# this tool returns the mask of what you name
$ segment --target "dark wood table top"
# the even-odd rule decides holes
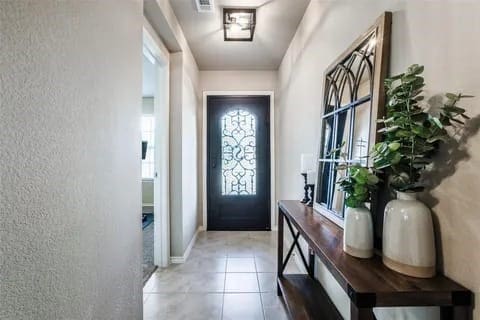
[[[379,255],[369,259],[361,259],[353,257],[343,252],[343,229],[338,226],[319,213],[295,200],[279,201],[279,208],[298,230],[318,257],[326,266],[345,291],[358,306],[434,306],[469,305],[473,304],[473,295],[471,291],[450,279],[442,275],[427,279],[414,278],[400,274],[389,269],[383,264]]]

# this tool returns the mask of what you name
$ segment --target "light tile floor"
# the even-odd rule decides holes
[[[287,318],[282,301],[276,294],[276,252],[277,232],[203,232],[198,235],[197,241],[186,263],[174,265],[164,269],[157,270],[144,287],[144,320],[158,320],[162,319],[175,320],[213,320],[217,319],[234,320],[248,320],[267,319],[282,320]],[[292,261],[287,267],[286,273],[300,272]]]

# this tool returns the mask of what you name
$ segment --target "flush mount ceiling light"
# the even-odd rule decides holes
[[[248,9],[228,8],[224,8],[223,11],[224,33],[224,41],[252,41],[254,34],[256,19],[256,9]]]

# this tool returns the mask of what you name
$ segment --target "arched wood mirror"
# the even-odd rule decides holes
[[[383,82],[386,76],[389,63],[391,12],[386,12],[377,19],[376,23],[361,36],[327,68],[324,78],[324,95],[322,108],[320,145],[314,207],[318,211],[343,227],[344,204],[345,196],[338,188],[337,182],[341,177],[342,172],[336,170],[336,165],[340,162],[358,163],[366,166],[370,164],[368,156],[370,149],[377,140],[377,130],[376,119],[383,116],[385,99]],[[340,148],[341,152],[331,152]]]

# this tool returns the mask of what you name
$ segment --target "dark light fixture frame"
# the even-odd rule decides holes
[[[224,37],[224,41],[253,41],[256,23],[256,9],[254,8],[223,8],[223,19]],[[227,35],[227,26],[229,25],[226,20],[226,18],[227,14],[231,14],[232,13],[251,13],[253,18],[252,17],[252,22],[250,26],[250,38],[228,38]]]

